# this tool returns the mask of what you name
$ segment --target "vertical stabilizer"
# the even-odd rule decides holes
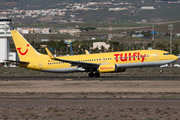
[[[27,61],[27,60],[36,58],[40,56],[40,55],[29,43],[18,31],[15,30],[11,31],[11,33],[13,38],[13,42],[14,40],[15,45],[20,61]]]

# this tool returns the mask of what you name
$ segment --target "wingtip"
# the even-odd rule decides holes
[[[49,50],[50,49],[46,48],[45,49],[48,55],[51,59],[55,59],[55,58]]]
[[[90,54],[89,53],[86,49],[85,52],[86,54]]]

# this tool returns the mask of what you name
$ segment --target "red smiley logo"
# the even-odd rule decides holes
[[[17,49],[21,55],[26,55],[28,51],[28,49],[25,49],[27,50],[23,53],[19,50],[21,50],[21,48],[17,48]],[[27,44],[27,47],[29,47],[29,44]]]

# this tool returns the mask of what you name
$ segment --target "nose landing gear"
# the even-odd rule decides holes
[[[158,72],[163,73],[163,70],[162,69]]]

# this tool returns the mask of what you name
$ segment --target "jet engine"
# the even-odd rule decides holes
[[[116,64],[106,64],[104,65],[100,65],[98,69],[99,72],[101,73],[105,73],[118,72],[124,72],[127,70],[122,68],[120,69],[118,69]]]
[[[102,73],[115,72],[117,72],[117,65],[115,64],[107,64],[105,65],[100,65],[98,69],[99,72]]]

